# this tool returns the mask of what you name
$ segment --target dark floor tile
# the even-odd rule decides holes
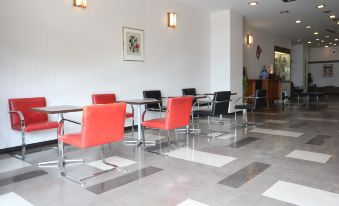
[[[33,170],[35,171],[31,171],[21,174],[10,177],[8,177],[0,179],[0,187],[3,186],[16,183],[19,182],[30,179],[44,175],[48,174],[48,173],[42,170]]]
[[[259,138],[253,137],[249,137],[242,139],[229,145],[232,148],[239,148],[249,144],[255,141],[259,140]]]
[[[308,124],[305,122],[297,122],[299,123],[292,124],[288,127],[290,128],[300,128],[305,126]]]
[[[305,144],[316,145],[323,145],[327,140],[331,138],[331,136],[323,135],[319,135],[313,138]]]
[[[268,168],[271,165],[258,162],[254,162],[249,165],[234,173],[228,177],[220,181],[219,184],[220,184],[235,188],[239,188],[240,187],[254,178]]]
[[[158,172],[164,170],[159,168],[150,166],[133,172],[107,181],[105,182],[94,185],[87,188],[86,189],[96,194],[100,194],[111,190],[130,183],[143,178],[151,175]]]

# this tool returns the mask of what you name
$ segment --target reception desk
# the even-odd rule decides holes
[[[268,106],[276,100],[280,100],[281,98],[281,87],[280,80],[276,79],[249,79],[248,82],[248,88],[247,95],[250,96],[254,96],[257,89],[263,89],[267,90],[267,98]]]

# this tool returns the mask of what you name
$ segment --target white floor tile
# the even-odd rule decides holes
[[[334,119],[330,119],[316,118],[299,117],[298,117],[298,120],[314,121],[319,122],[325,122],[334,123],[338,123],[339,121],[339,120]]]
[[[209,206],[207,205],[202,203],[189,199],[188,199],[183,202],[176,205],[178,206]]]
[[[282,120],[268,120],[265,122],[269,123],[278,124],[284,124],[288,123],[288,121]]]
[[[299,150],[295,150],[286,156],[287,157],[298,159],[306,160],[321,163],[326,163],[331,157],[331,155],[319,153],[304,151]]]
[[[23,161],[16,158],[11,158],[13,157],[1,160],[0,161],[0,173],[6,172],[22,168],[31,166],[32,165],[28,163]]]
[[[168,156],[171,157],[185,160],[203,164],[216,167],[221,167],[231,162],[236,159],[232,157],[220,155],[204,152],[181,148],[183,149],[176,150],[168,153]]]
[[[275,135],[291,137],[299,137],[303,135],[304,133],[295,132],[280,130],[265,129],[261,128],[256,128],[250,131],[250,132],[266,134]]]
[[[216,136],[216,139],[220,139],[225,140],[235,137],[235,135],[230,133],[229,134],[225,134],[220,136]]]
[[[137,162],[133,161],[119,157],[115,156],[107,158],[106,157],[106,162],[111,163],[109,164],[117,165],[117,166],[122,168],[136,163]],[[96,161],[88,163],[88,165],[92,166],[105,171],[108,170],[115,168],[111,166],[103,163],[101,160],[97,160],[99,161]]]
[[[13,192],[12,192],[0,196],[0,205],[3,206],[33,206],[33,205],[15,193]]]
[[[282,181],[279,181],[276,183],[265,192],[262,194],[267,197],[268,197],[293,204],[301,206],[339,206],[339,194],[329,192],[317,189],[296,184]]]

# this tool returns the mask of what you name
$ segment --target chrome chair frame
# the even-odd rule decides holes
[[[243,123],[240,125],[238,125],[237,120],[237,111],[236,106],[238,106],[237,102],[238,103],[241,99],[243,103],[242,105],[248,105],[247,100],[250,99],[258,99],[267,98],[267,96],[261,97],[251,96],[247,96],[249,97],[239,97],[238,100],[237,98],[234,106],[235,112],[234,110],[235,116],[235,121],[236,127],[241,126],[245,127],[252,126],[258,126],[263,125],[263,123],[249,122],[248,123],[247,111],[247,107],[246,109],[242,109],[243,117]],[[253,113],[253,106],[251,109]]]

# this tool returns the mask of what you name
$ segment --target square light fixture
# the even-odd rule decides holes
[[[247,3],[251,6],[257,6],[259,3],[255,1],[254,1]]]
[[[333,14],[328,17],[331,19],[335,19],[336,17],[337,16]]]
[[[318,35],[320,33],[318,32],[314,32],[314,35]]]
[[[254,40],[253,35],[247,34],[247,45],[252,45]]]
[[[73,4],[75,7],[86,8],[87,6],[87,0],[73,0]]]
[[[309,25],[305,27],[307,29],[311,29],[312,27],[313,26]]]
[[[168,12],[167,14],[168,20],[168,27],[172,28],[176,28],[177,24],[176,17],[176,13],[172,12]]]
[[[296,20],[296,23],[299,24],[303,21],[300,20]]]

